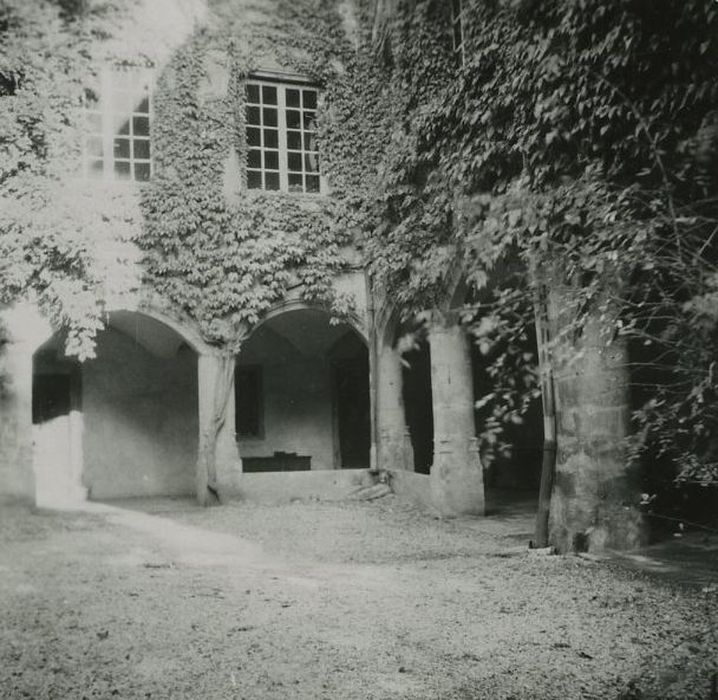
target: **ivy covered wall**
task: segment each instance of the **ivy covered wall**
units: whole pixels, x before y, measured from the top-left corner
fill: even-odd
[[[715,79],[717,6],[701,0],[654,3],[551,0],[463,0],[461,53],[452,44],[450,4],[428,0],[279,0],[259,4],[236,0],[65,2],[10,0],[0,10],[0,149],[0,242],[1,302],[34,295],[57,326],[69,327],[68,351],[88,357],[105,308],[121,303],[122,295],[148,285],[213,344],[231,351],[271,306],[296,292],[340,316],[352,311],[351,297],[337,293],[332,281],[352,263],[368,265],[378,320],[394,322],[455,301],[475,335],[496,389],[482,399],[484,453],[502,449],[501,425],[519,421],[537,391],[536,358],[525,348],[536,301],[546,303],[545,289],[566,289],[571,321],[559,334],[569,353],[580,353],[585,322],[601,318],[601,343],[623,342],[652,371],[639,382],[650,390],[634,392],[635,459],[653,455],[692,480],[711,480],[718,462],[710,430],[718,416],[715,381],[715,206],[718,96]],[[318,140],[329,196],[265,193],[247,190],[244,78],[260,69],[302,74],[320,88]],[[78,178],[83,128],[82,101],[87,89],[96,89],[102,66],[114,63],[155,65],[152,180],[139,188]]]
[[[3,80],[2,118],[4,159],[0,190],[2,196],[3,302],[31,294],[60,327],[69,326],[68,351],[86,358],[93,353],[92,342],[105,308],[121,306],[123,296],[147,285],[177,313],[197,324],[206,340],[217,345],[235,344],[290,289],[301,289],[302,297],[341,316],[352,310],[352,296],[334,289],[331,279],[358,262],[347,247],[354,240],[351,226],[334,197],[247,191],[244,78],[257,69],[299,75],[323,91],[342,71],[352,47],[345,30],[347,23],[333,3],[250,3],[225,0],[186,2],[179,11],[174,3],[129,2],[56,4],[48,1],[29,6],[18,1],[3,5],[0,27],[4,39],[0,67]],[[82,106],[87,94],[100,95],[103,71],[114,66],[152,66],[155,73],[151,143],[154,172],[149,183],[112,183],[82,176],[82,150],[86,127]],[[33,53],[54,56],[51,60],[35,60]]]
[[[338,70],[342,46],[338,46],[334,56],[326,45],[319,56],[313,49],[319,37],[340,30],[331,23],[339,19],[330,11],[295,49],[286,38],[292,19],[268,8],[260,23],[257,9],[249,20],[236,2],[217,7],[217,26],[197,30],[188,43],[177,51],[159,78],[156,90],[153,141],[155,152],[155,174],[141,194],[145,224],[138,242],[144,251],[148,282],[198,321],[208,341],[230,344],[252,327],[269,307],[283,299],[290,287],[301,287],[303,298],[340,314],[350,311],[351,299],[335,292],[331,279],[348,266],[343,248],[352,241],[351,232],[339,216],[336,199],[324,196],[248,190],[244,165],[247,158],[244,79],[255,70],[278,70],[303,76],[321,88],[332,77],[326,62],[333,61]]]

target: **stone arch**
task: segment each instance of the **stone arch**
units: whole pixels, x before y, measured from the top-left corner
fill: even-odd
[[[105,326],[97,335],[95,357],[81,363],[65,356],[62,329],[33,349],[30,362],[32,389],[31,431],[33,435],[32,471],[35,477],[35,497],[38,504],[55,505],[91,498],[105,498],[165,495],[189,495],[194,493],[199,429],[198,390],[198,359],[213,351],[192,325],[147,304],[119,304],[104,313]]]
[[[236,364],[235,382],[236,430],[244,471],[287,471],[370,467],[370,415],[369,356],[367,339],[356,317],[333,325],[326,309],[298,300],[291,300],[274,306],[244,339]]]
[[[251,335],[262,326],[273,319],[283,314],[295,311],[309,310],[310,311],[319,311],[329,315],[326,309],[318,304],[312,304],[303,300],[297,299],[286,299],[274,305],[264,313],[256,325],[252,327],[245,337],[249,337]],[[365,325],[357,314],[351,312],[346,319],[341,320],[351,327],[353,331],[357,334],[365,345],[369,346],[369,338]]]
[[[107,319],[114,313],[126,311],[143,315],[165,325],[176,333],[198,354],[213,354],[218,351],[204,339],[196,323],[188,318],[180,320],[179,314],[173,313],[167,304],[157,299],[149,301],[144,300],[133,303],[116,303],[109,306],[105,309],[105,315]]]
[[[23,300],[0,312],[0,319],[8,336],[3,341],[22,345],[26,351],[33,353],[62,329],[53,327],[50,321],[39,309],[37,305]],[[103,311],[106,321],[113,313],[128,312],[140,314],[165,325],[176,333],[198,354],[214,354],[218,350],[204,340],[196,324],[189,319],[180,320],[168,310],[167,305],[156,300],[152,302],[138,301],[112,304]]]

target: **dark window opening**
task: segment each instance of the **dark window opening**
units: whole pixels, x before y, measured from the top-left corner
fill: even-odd
[[[370,461],[370,404],[368,380],[368,360],[366,351],[362,345],[363,356],[359,358],[336,360],[334,364],[334,376],[337,407],[337,418],[339,438],[340,461],[342,468],[368,468]]]
[[[237,366],[235,372],[235,404],[236,408],[235,431],[238,436],[249,437],[261,437],[263,430],[262,375],[261,366]]]
[[[482,463],[484,467],[484,483],[487,488],[538,491],[540,479],[543,450],[543,412],[540,398],[533,398],[526,412],[522,415],[520,424],[509,422],[505,423],[503,432],[499,437],[499,443],[505,443],[509,449],[505,452],[498,448],[492,462],[482,450]],[[486,356],[475,343],[471,347],[471,353],[474,397],[478,401],[497,390],[490,369],[493,355]],[[476,409],[474,414],[476,435],[480,436],[487,420],[491,419],[494,405],[490,400],[480,408]],[[525,339],[521,343],[523,352],[528,353],[536,357],[538,352],[535,329],[528,325],[525,329]],[[522,378],[517,373],[515,381],[520,382]]]
[[[61,416],[69,414],[71,409],[71,393],[72,383],[70,374],[37,374],[33,376],[32,415],[34,424],[40,424]]]
[[[420,342],[418,348],[403,354],[403,358],[407,364],[403,369],[403,396],[406,421],[409,428],[411,442],[414,454],[414,467],[416,472],[429,474],[434,456],[433,411],[432,400],[430,351],[428,343],[424,340]]]

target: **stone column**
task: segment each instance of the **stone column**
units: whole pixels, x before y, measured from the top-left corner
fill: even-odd
[[[0,501],[19,502],[35,505],[35,481],[33,467],[32,385],[33,373],[33,355],[38,346],[50,337],[52,332],[49,324],[31,305],[21,304],[5,311],[0,317],[1,328],[0,333]]]
[[[561,551],[590,551],[608,548],[624,549],[638,546],[645,542],[645,528],[638,506],[640,495],[638,474],[627,465],[624,440],[629,430],[628,360],[626,344],[622,340],[612,339],[611,323],[605,321],[606,311],[595,312],[583,328],[579,339],[561,338],[554,350],[557,430],[557,458],[549,521],[549,541]],[[560,324],[562,314],[572,307],[562,290],[554,288],[550,295],[549,318]]]
[[[378,466],[382,469],[398,469],[413,470],[414,465],[411,444],[406,441],[407,430],[402,392],[402,367],[399,353],[390,347],[384,346],[379,351],[377,361],[378,386],[377,390],[379,434],[379,459]]]
[[[198,500],[203,504],[210,503],[213,499],[220,502],[238,493],[239,487],[239,480],[242,470],[235,434],[234,357],[202,353],[198,355],[197,371],[198,375],[199,419],[199,438],[197,476],[197,488]]]
[[[472,366],[467,338],[457,319],[448,314],[432,320],[429,337],[431,356],[431,367],[434,431],[434,460],[431,471],[432,501],[442,515],[451,516],[467,514],[484,515],[485,507],[482,466],[480,462],[474,424],[474,404]]]

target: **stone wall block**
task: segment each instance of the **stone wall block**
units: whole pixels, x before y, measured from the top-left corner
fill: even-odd
[[[560,411],[557,417],[559,429],[564,437],[572,436],[584,440],[599,440],[604,439],[614,443],[617,435],[624,435],[627,423],[630,417],[630,408],[625,405],[614,407],[595,406],[591,404]]]

